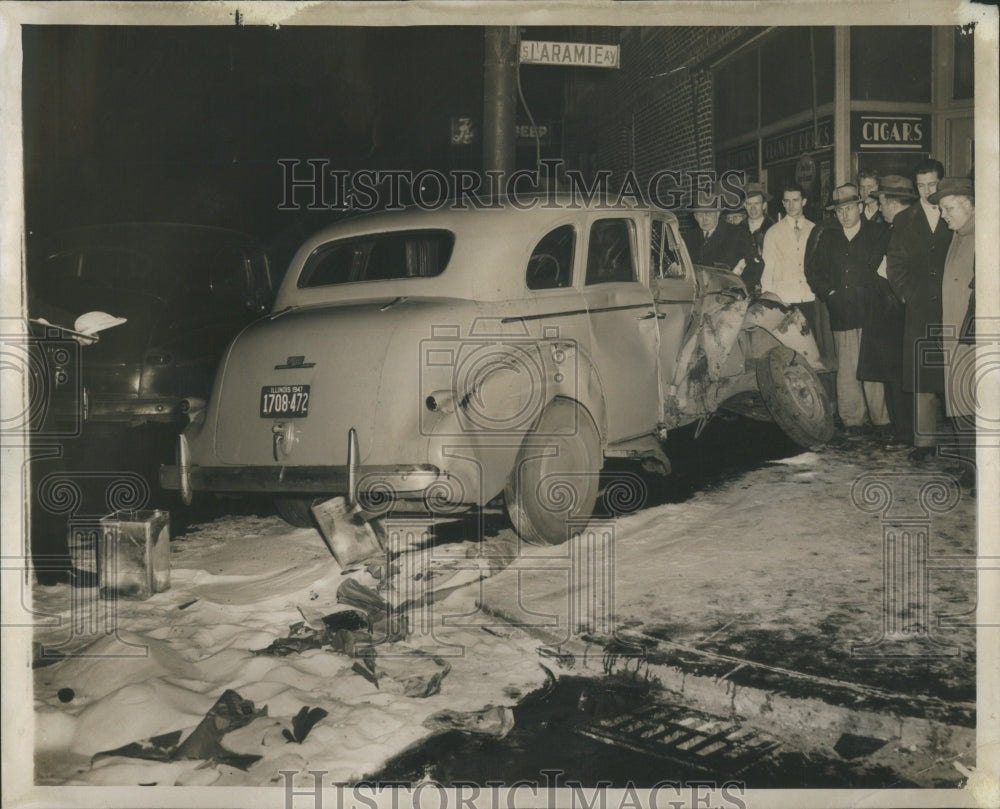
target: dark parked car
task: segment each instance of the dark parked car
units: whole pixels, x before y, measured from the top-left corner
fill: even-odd
[[[127,319],[125,323],[103,332],[98,343],[88,348],[82,367],[82,389],[79,394],[52,398],[55,420],[133,425],[157,423],[178,427],[184,422],[181,405],[184,396],[208,396],[220,354],[238,331],[269,308],[277,284],[261,244],[245,234],[219,228],[169,223],[131,223],[86,227],[59,232],[31,247],[28,269],[30,315],[64,312],[72,318],[96,310]]]

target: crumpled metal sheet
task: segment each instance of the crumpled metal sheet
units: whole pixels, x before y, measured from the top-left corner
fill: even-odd
[[[262,757],[258,755],[234,753],[221,746],[221,739],[229,732],[245,726],[258,717],[267,715],[267,706],[257,709],[252,701],[243,699],[235,690],[227,689],[219,698],[192,733],[181,742],[182,730],[171,732],[128,744],[117,749],[99,752],[92,757],[92,762],[102,758],[120,756],[165,762],[203,759],[233,766],[245,770]]]

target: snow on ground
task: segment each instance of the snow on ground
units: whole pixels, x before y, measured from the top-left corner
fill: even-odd
[[[336,607],[336,589],[345,577],[313,529],[291,529],[277,518],[229,517],[206,525],[172,542],[171,588],[145,601],[99,602],[96,589],[36,588],[36,608],[44,614],[61,616],[64,625],[36,631],[36,643],[73,656],[35,670],[36,740],[36,780],[43,784],[106,785],[266,784],[280,781],[279,770],[328,770],[332,781],[355,781],[378,768],[386,758],[430,733],[421,722],[441,709],[476,711],[488,705],[510,705],[545,682],[546,674],[537,661],[536,642],[516,632],[491,632],[472,625],[434,634],[416,632],[406,643],[376,648],[388,665],[390,655],[422,647],[449,667],[438,695],[406,698],[384,677],[380,689],[352,670],[353,658],[323,648],[283,657],[253,655],[250,650],[266,647],[307,614],[324,614]],[[245,772],[226,764],[203,765],[201,761],[158,762],[118,756],[90,761],[94,754],[175,730],[192,731],[226,688],[267,709],[267,714],[224,736],[225,750],[263,756]],[[97,608],[115,606],[117,631],[98,637],[74,634],[69,627],[71,595]],[[328,711],[301,744],[286,741],[281,730],[292,728],[292,718],[305,706]],[[473,612],[476,605],[464,594],[455,598],[457,612]],[[377,584],[364,572],[350,574],[369,586]]]
[[[717,486],[706,488],[684,502],[662,504],[620,518],[613,523],[613,581],[604,585],[615,630],[638,630],[663,642],[910,694],[930,694],[957,701],[974,701],[976,664],[975,630],[970,616],[976,607],[976,499],[959,486],[945,459],[919,465],[909,459],[907,448],[890,450],[862,437],[760,466]],[[484,582],[486,608],[504,615],[546,614],[580,622],[579,604],[595,597],[594,580],[578,576],[568,595],[559,565],[540,570],[530,552],[506,571]],[[881,638],[887,618],[916,635],[916,621],[924,621],[928,636],[956,650],[954,656],[858,657],[853,649]],[[914,541],[907,555],[894,557],[896,594],[908,592],[913,600],[902,606],[884,598],[885,538],[903,531],[928,533],[926,546]],[[600,624],[600,608],[583,619]]]
[[[422,723],[437,710],[478,711],[489,705],[511,705],[547,681],[537,652],[539,641],[488,615],[492,609],[569,632],[564,612],[572,547],[520,548],[518,561],[497,576],[486,561],[472,558],[480,548],[466,528],[451,532],[452,540],[433,548],[415,546],[400,558],[395,581],[405,585],[385,596],[397,604],[431,581],[439,595],[462,583],[436,605],[432,624],[427,610],[412,612],[407,642],[376,647],[381,660],[404,672],[411,657],[391,661],[391,654],[423,649],[422,664],[450,667],[436,695],[403,697],[399,680],[383,677],[381,689],[352,669],[356,659],[324,648],[281,657],[251,654],[288,634],[291,624],[332,611],[345,575],[312,529],[291,529],[276,517],[229,517],[198,527],[172,543],[172,588],[145,601],[100,602],[94,590],[35,588],[35,607],[42,614],[61,616],[62,625],[36,629],[35,642],[73,656],[34,670],[37,782],[44,784],[263,785],[280,782],[279,770],[327,770],[329,782],[354,782],[378,770],[384,761],[431,733]],[[941,469],[914,466],[903,451],[892,452],[857,441],[763,466],[686,500],[641,510],[615,521],[615,618],[620,625],[655,630],[656,636],[840,677],[921,690],[930,682],[963,694],[975,672],[971,627],[952,627],[946,640],[962,645],[962,658],[904,670],[860,664],[850,656],[851,645],[878,637],[882,618],[882,515],[861,508],[850,494],[857,479],[874,473],[895,488],[892,507],[907,512],[919,505],[917,490]],[[249,770],[202,761],[156,762],[118,756],[92,760],[94,754],[170,731],[190,732],[227,688],[268,712],[221,739],[226,751],[262,756]],[[955,486],[952,507],[933,515],[931,554],[970,557],[975,553],[974,501]],[[974,577],[959,569],[933,572],[933,611],[958,614],[975,606]],[[97,639],[73,632],[68,622],[87,607],[118,610],[100,626],[118,629]],[[301,743],[287,741],[283,733],[304,706],[328,712]],[[347,574],[373,589],[379,583],[367,571]],[[510,543],[510,530],[488,533],[490,544]]]

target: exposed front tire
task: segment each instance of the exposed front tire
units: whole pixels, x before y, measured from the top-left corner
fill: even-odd
[[[279,516],[290,525],[298,528],[315,527],[315,521],[310,508],[316,498],[306,497],[283,496],[274,498],[275,508]]]
[[[589,413],[574,402],[564,399],[556,399],[547,406],[537,426],[524,439],[505,487],[506,507],[514,528],[524,541],[533,544],[559,544],[570,538],[566,522],[571,518],[585,522],[592,515],[599,487],[599,476],[603,461],[598,431]]]
[[[821,381],[802,356],[786,346],[779,346],[770,350],[758,363],[756,376],[761,395],[775,421],[790,438],[805,449],[813,449],[829,441],[834,434],[833,406]]]

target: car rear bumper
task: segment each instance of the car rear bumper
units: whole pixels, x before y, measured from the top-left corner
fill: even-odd
[[[134,396],[111,396],[89,393],[85,387],[79,397],[62,396],[52,397],[52,416],[59,421],[122,422],[150,421],[167,423],[176,422],[180,423],[183,419],[181,405],[184,400],[180,397],[138,398]]]
[[[288,494],[349,494],[351,473],[349,466],[275,466],[192,466],[186,471],[192,491]],[[356,473],[356,497],[378,499],[385,495],[392,495],[406,499],[419,498],[433,484],[447,478],[433,465],[387,465],[383,466],[358,466]],[[167,490],[184,490],[180,465],[169,465],[160,467],[160,483]]]
[[[93,421],[130,421],[138,419],[167,422],[180,421],[182,417],[180,406],[183,399],[179,397],[148,398],[142,399],[89,396],[87,419]]]

